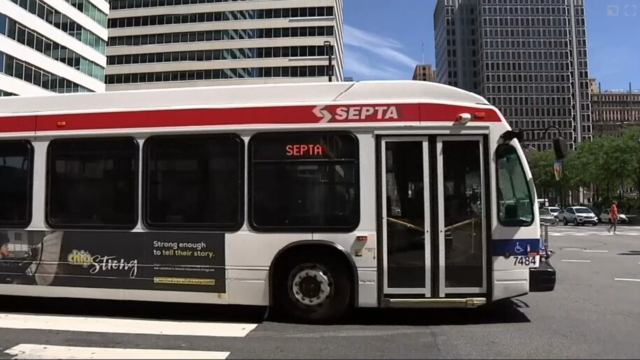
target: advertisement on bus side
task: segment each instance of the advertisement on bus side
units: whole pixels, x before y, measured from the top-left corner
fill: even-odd
[[[225,235],[212,233],[127,232],[52,231],[0,231],[0,284],[29,284],[33,285],[151,290],[184,291],[226,293],[225,260]]]

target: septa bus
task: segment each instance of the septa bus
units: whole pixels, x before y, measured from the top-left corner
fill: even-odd
[[[541,233],[535,189],[521,146],[519,133],[511,130],[501,113],[482,97],[456,88],[430,82],[388,81],[378,82],[293,84],[175,89],[7,98],[0,100],[0,218],[2,250],[0,258],[1,295],[268,306],[303,322],[334,321],[355,307],[475,307],[541,290],[552,291],[556,277],[534,276],[540,267]]]

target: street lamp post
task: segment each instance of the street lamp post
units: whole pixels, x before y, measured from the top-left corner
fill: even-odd
[[[325,41],[324,44],[327,56],[328,56],[328,68],[327,72],[328,76],[328,82],[332,82],[333,75],[332,56],[332,45],[330,41]]]

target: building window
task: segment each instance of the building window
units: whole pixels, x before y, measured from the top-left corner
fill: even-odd
[[[307,8],[270,9],[226,11],[185,14],[175,14],[144,16],[108,19],[108,28],[117,28],[136,27],[156,25],[172,25],[192,23],[207,22],[234,21],[285,18],[305,18],[328,17],[334,16],[334,11],[333,7],[313,7]]]
[[[173,62],[225,60],[234,59],[248,59],[293,57],[321,57],[326,56],[326,46],[291,46],[289,47],[245,48],[229,49],[188,51],[165,53],[148,53],[128,55],[116,55],[108,57],[108,65],[126,65],[144,63]]]
[[[134,138],[128,137],[115,138],[56,139],[50,142],[48,150],[48,173],[46,219],[51,228],[133,229],[138,223],[138,143]]]
[[[6,33],[7,37],[33,49],[55,60],[65,64],[104,83],[105,68],[73,51],[64,46],[57,43],[37,33],[30,30],[22,24],[8,17],[8,29]]]
[[[0,53],[0,65],[4,64],[0,68],[0,72],[12,77],[14,77],[47,90],[58,93],[92,92],[93,91],[69,80],[45,71],[35,66],[25,62],[20,61],[6,54]]]
[[[9,141],[0,141],[0,228],[24,228],[28,226],[31,220],[31,214],[33,174],[33,149],[30,142],[25,140]]]
[[[37,16],[54,27],[64,32],[80,41],[84,44],[89,46],[104,55],[106,52],[106,41],[81,26],[66,15],[58,11],[38,0],[10,0],[19,6]]]
[[[249,211],[252,227],[260,231],[275,231],[285,229],[296,231],[350,231],[356,228],[360,221],[359,200],[358,142],[356,137],[349,133],[338,132],[332,133],[309,132],[305,133],[262,133],[253,136],[249,143],[250,159]]]
[[[145,206],[145,224],[150,228],[197,228],[209,230],[237,230],[243,225],[244,197],[244,143],[238,135],[155,136],[148,139],[144,142]]]
[[[131,46],[175,43],[225,41],[231,41],[252,39],[271,38],[312,37],[323,37],[334,36],[334,26],[318,26],[316,27],[294,27],[267,29],[243,29],[217,30],[193,32],[181,32],[162,34],[151,34],[127,36],[115,36],[109,38],[109,46]]]
[[[319,77],[325,77],[327,73],[327,66],[293,66],[289,67],[239,68],[226,69],[197,70],[170,72],[141,73],[130,75],[120,74],[106,75],[106,84],[145,83],[155,82],[212,80],[231,79],[260,78]]]

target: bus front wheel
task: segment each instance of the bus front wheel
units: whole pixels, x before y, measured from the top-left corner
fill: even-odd
[[[279,277],[280,281],[277,290],[275,300],[281,312],[297,321],[309,323],[326,323],[336,321],[348,311],[351,294],[348,274],[349,268],[342,262],[320,254],[309,254],[305,252],[288,259],[283,267]]]

